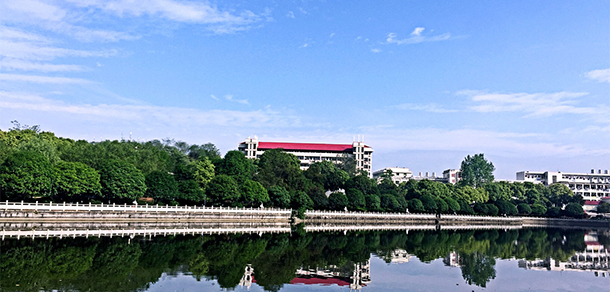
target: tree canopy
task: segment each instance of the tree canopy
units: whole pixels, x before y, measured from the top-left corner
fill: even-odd
[[[460,185],[467,185],[476,188],[484,186],[487,183],[493,182],[494,178],[493,173],[496,170],[493,164],[485,159],[484,154],[476,154],[473,156],[469,155],[462,161],[460,170],[461,172],[461,176]]]

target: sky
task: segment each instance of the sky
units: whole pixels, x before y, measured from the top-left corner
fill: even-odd
[[[0,0],[0,129],[9,130],[12,121],[38,126],[59,136],[90,141],[130,139],[141,141],[170,138],[193,144],[215,143],[224,154],[248,137],[256,136],[263,141],[350,143],[357,138],[374,148],[373,170],[397,166],[408,167],[414,172],[436,172],[439,176],[445,168],[459,168],[464,156],[481,153],[496,166],[496,179],[515,179],[516,171],[543,171],[588,172],[592,169],[610,169],[610,1],[328,1],[205,1],[155,0]]]

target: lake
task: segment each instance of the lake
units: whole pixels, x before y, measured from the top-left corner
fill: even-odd
[[[533,229],[493,230],[418,230],[323,232],[307,232],[300,226],[286,233],[184,235],[166,236],[43,238],[8,238],[0,243],[0,289],[5,291],[218,291],[226,289],[240,291],[347,291],[351,290],[380,291],[610,291],[610,232],[590,230]]]

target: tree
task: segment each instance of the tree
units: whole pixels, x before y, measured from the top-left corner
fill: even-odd
[[[0,166],[0,192],[3,200],[24,200],[29,199],[35,196],[51,196],[52,182],[54,178],[54,172],[53,167],[46,157],[39,153],[27,151],[19,151],[11,154],[7,158]]]
[[[528,215],[532,213],[532,209],[529,205],[524,203],[521,203],[517,205],[517,207],[519,214]]]
[[[496,205],[489,203],[485,205],[487,205],[487,215],[494,216],[498,215],[499,211],[499,209]]]
[[[460,185],[467,185],[476,188],[480,187],[494,180],[493,172],[495,169],[494,165],[490,162],[489,162],[484,158],[484,154],[476,154],[472,157],[469,155],[462,161],[460,170],[461,172],[461,176]]]
[[[449,207],[445,200],[444,200],[440,198],[435,198],[435,201],[437,205],[437,212],[440,213],[446,213],[449,209]]]
[[[212,143],[207,143],[200,146],[198,145],[191,145],[188,150],[188,156],[192,159],[201,161],[206,158],[212,161],[218,160],[221,158],[219,149]]]
[[[517,215],[518,213],[517,207],[513,204],[507,201],[503,200],[499,200],[495,202],[495,204],[498,208],[500,214],[509,215]]]
[[[233,150],[228,152],[219,164],[217,168],[217,173],[227,175],[232,177],[237,183],[241,185],[245,180],[251,179],[252,175],[253,169],[252,161],[246,158],[244,154],[240,151],[236,150]]]
[[[155,199],[155,201],[162,201],[167,202],[175,200],[178,196],[178,184],[175,180],[173,175],[163,171],[156,170],[145,176],[147,189],[146,192],[146,196]]]
[[[489,200],[494,202],[498,200],[501,200],[510,201],[512,196],[513,192],[510,188],[510,186],[505,182],[490,182],[486,184],[485,183],[484,188],[487,192],[489,196]]]
[[[348,199],[345,194],[344,194],[340,192],[334,192],[330,194],[329,199],[329,209],[334,210],[341,211],[345,209],[346,206],[347,208],[348,203]]]
[[[366,207],[368,211],[379,211],[381,208],[380,197],[374,194],[367,194],[369,195],[365,195]]]
[[[338,168],[336,164],[335,164],[330,161],[323,161],[314,163],[304,172],[305,176],[313,182],[322,186],[327,190],[335,191],[343,187],[345,183],[349,178],[348,173]]]
[[[141,197],[145,194],[146,190],[145,178],[141,171],[139,170],[133,165],[127,162],[119,160],[110,160],[100,166],[98,170],[100,174],[100,182],[102,186],[102,194],[105,199],[122,202],[131,202]]]
[[[258,206],[263,203],[269,202],[269,196],[267,190],[259,183],[255,181],[251,180],[246,180],[241,187],[242,196],[242,200],[246,206]]]
[[[237,182],[230,176],[223,174],[221,174],[216,176],[210,181],[206,190],[206,196],[212,203],[220,205],[232,205],[238,202],[241,196],[238,186]]]
[[[346,195],[348,200],[348,205],[351,210],[364,211],[366,208],[366,200],[364,194],[360,191],[356,189],[349,189],[346,191]]]
[[[473,208],[474,212],[475,212],[480,215],[487,215],[489,211],[488,210],[488,204],[481,203],[477,202],[478,203],[475,203]]]
[[[397,212],[404,211],[401,206],[393,195],[389,194],[382,194],[380,197],[381,208],[385,210],[387,212]]]
[[[599,204],[597,208],[597,213],[610,213],[610,204],[605,202],[603,202]]]
[[[580,203],[581,198],[576,197],[572,191],[565,185],[556,183],[557,184],[551,184],[548,188],[550,194],[549,199],[553,204],[555,206],[561,208],[566,204],[573,202],[576,203]]]
[[[204,157],[195,163],[194,161],[194,166],[193,179],[200,185],[198,186],[204,191],[207,185],[213,178],[215,174],[215,167],[212,163],[208,157]]]
[[[420,198],[420,199],[423,204],[424,208],[425,208],[426,212],[431,212],[436,213],[438,207],[433,197],[429,195],[425,195]]]
[[[531,207],[532,213],[533,215],[540,216],[544,215],[547,211],[546,207],[544,205],[538,204],[533,204]]]
[[[481,287],[486,287],[487,282],[496,277],[495,264],[495,260],[494,258],[475,251],[474,253],[468,254],[464,254],[460,253],[460,264],[463,278],[470,285],[474,284]]]
[[[547,208],[546,216],[553,217],[559,217],[561,214],[561,209],[557,207],[549,207],[551,208]]]
[[[417,213],[424,212],[425,210],[423,203],[418,199],[412,199],[408,201],[409,207],[409,211],[412,212]]]
[[[270,201],[273,206],[281,208],[286,208],[290,207],[291,197],[290,199],[290,194],[285,188],[278,186],[273,186],[268,189],[268,192],[270,197]]]
[[[309,188],[308,194],[311,199],[313,203],[313,208],[319,210],[324,210],[328,209],[329,200],[328,199],[324,190],[321,186],[315,185]]]
[[[100,179],[100,174],[94,169],[82,163],[76,162],[70,162],[60,161],[54,165],[55,178],[54,185],[54,191],[56,199],[60,200],[78,201],[82,199],[87,200],[100,195],[101,188]]]
[[[263,185],[267,189],[272,186],[280,186],[288,190],[300,190],[304,189],[306,179],[305,178],[300,168],[300,160],[295,155],[284,152],[283,149],[271,149],[264,152],[258,163],[258,172],[254,178]]]
[[[293,209],[298,209],[302,208],[307,209],[311,209],[313,206],[313,202],[309,196],[304,192],[299,190],[295,190],[290,192],[290,196],[291,198],[290,202]],[[330,204],[330,199],[329,201],[329,206]]]
[[[448,206],[448,211],[451,212],[455,213],[460,212],[461,208],[460,209],[460,204],[455,200],[452,198],[449,197],[444,199],[446,202]]]
[[[177,181],[178,189],[176,200],[181,203],[189,205],[192,204],[198,204],[205,201],[205,194],[204,190],[200,187],[199,183],[194,180],[183,180],[178,182]]]
[[[379,193],[376,180],[371,179],[366,176],[360,175],[352,177],[345,183],[345,189],[356,189],[362,192],[365,196],[371,194],[379,195]]]
[[[584,212],[583,209],[581,205],[577,203],[568,203],[565,208],[565,214],[568,216],[576,218],[581,218],[584,216]]]

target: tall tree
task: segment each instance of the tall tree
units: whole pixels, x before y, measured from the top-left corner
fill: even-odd
[[[304,190],[306,178],[300,168],[300,161],[295,155],[284,152],[282,149],[272,149],[266,151],[260,158],[258,165],[258,172],[255,179],[265,187],[268,188],[272,186],[280,186],[288,190]]]
[[[206,194],[208,198],[212,203],[220,205],[232,205],[236,203],[240,200],[241,195],[236,181],[232,177],[227,175],[222,174],[214,177],[210,182],[206,190]]]
[[[105,199],[120,202],[130,202],[143,196],[146,192],[145,175],[133,165],[127,162],[120,160],[110,160],[100,166],[98,170],[100,174],[100,180],[102,187],[102,194]]]
[[[162,171],[154,171],[146,175],[146,187],[147,185],[146,196],[159,201],[159,200],[167,202],[172,201],[176,199],[178,195],[178,184],[174,178],[174,176],[166,172]]]
[[[72,201],[89,200],[96,196],[99,196],[101,191],[100,176],[96,170],[82,163],[76,162],[70,162],[60,161],[54,165],[55,174],[54,189],[55,201],[63,201],[67,200]]]
[[[476,154],[473,156],[468,155],[461,163],[461,178],[460,185],[467,185],[476,188],[480,187],[494,180],[493,172],[496,170],[493,164],[485,159],[483,153],[479,154]]]
[[[269,201],[269,196],[267,190],[258,182],[251,180],[246,180],[241,187],[242,196],[242,200],[245,206],[258,206],[262,203],[265,203]]]
[[[53,167],[46,157],[39,153],[27,151],[20,151],[12,153],[0,166],[0,189],[1,199],[18,200],[30,199],[35,196],[51,196],[52,184],[54,174]]]
[[[218,174],[222,174],[230,176],[240,185],[244,182],[252,177],[253,169],[252,161],[246,158],[244,154],[240,151],[236,150],[233,150],[228,152],[219,164],[216,170]]]

